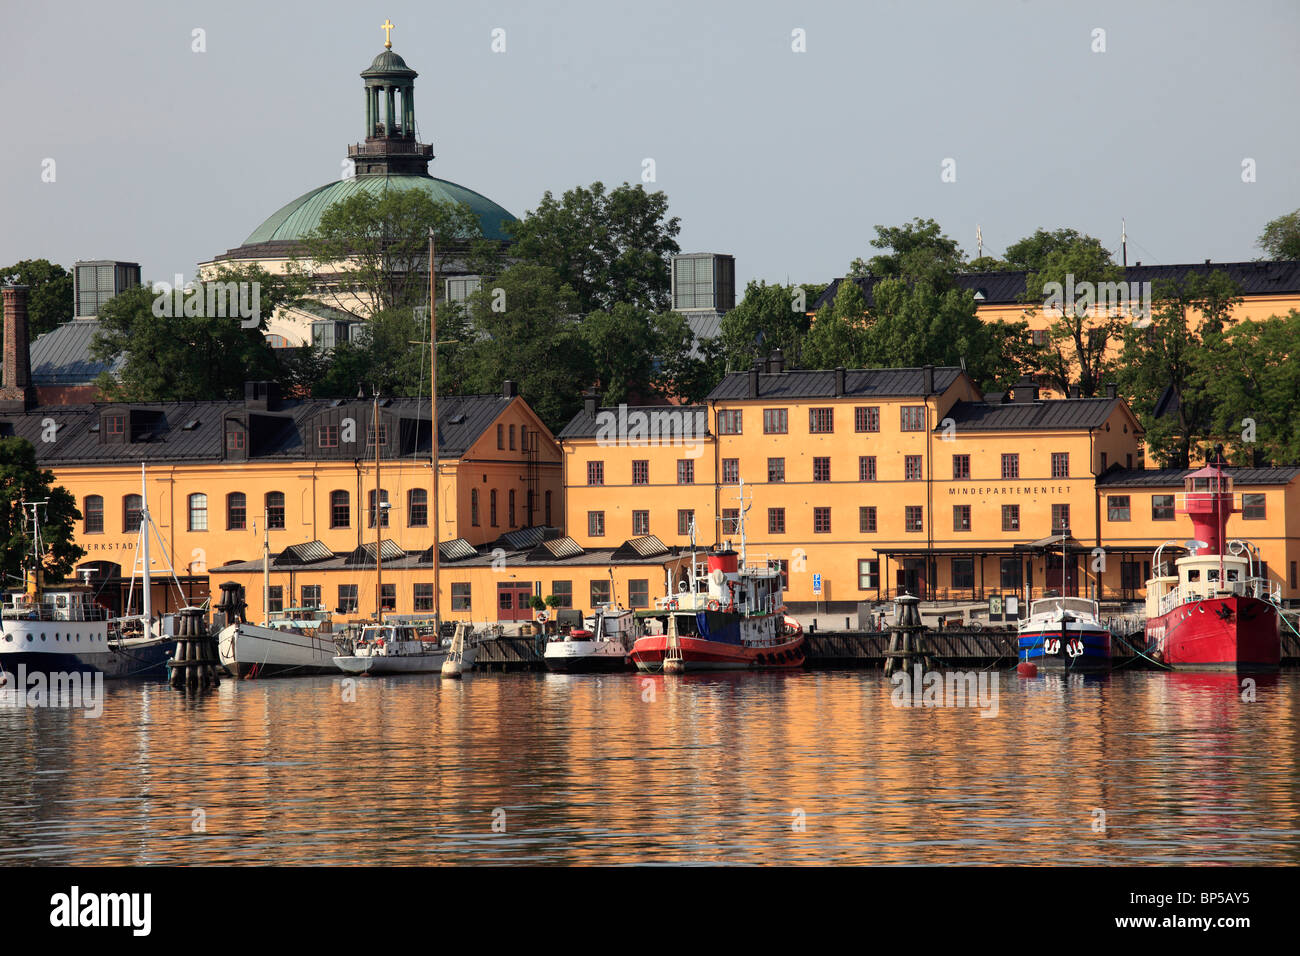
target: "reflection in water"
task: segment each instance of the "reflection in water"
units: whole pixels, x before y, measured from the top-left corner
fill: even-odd
[[[215,692],[194,699],[161,684],[109,685],[102,718],[87,719],[77,710],[0,707],[0,864],[381,863],[876,863],[1300,863],[1300,787],[1295,707],[1300,674],[1258,677],[1249,703],[1235,674],[1123,673],[1100,679],[1045,677],[1024,681],[1004,670],[997,717],[981,719],[979,709],[895,709],[890,684],[877,672],[752,673],[671,677],[635,675],[472,674],[454,683],[433,676],[362,680],[349,702],[341,677],[223,683]]]

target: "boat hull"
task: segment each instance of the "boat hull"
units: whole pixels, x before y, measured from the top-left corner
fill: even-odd
[[[605,673],[629,670],[631,665],[627,652],[620,648],[615,652],[577,648],[566,644],[556,647],[548,646],[544,655],[544,662],[549,671],[557,673]]]
[[[1278,615],[1272,605],[1257,598],[1236,595],[1187,602],[1158,617],[1148,619],[1146,629],[1149,653],[1169,666],[1178,669],[1207,669],[1272,670],[1280,667],[1281,647]]]
[[[1031,662],[1042,670],[1105,671],[1111,668],[1112,652],[1110,632],[1103,630],[1045,627],[1028,629],[1018,634],[1018,659],[1022,662]]]
[[[218,655],[223,666],[235,677],[293,676],[338,672],[333,660],[338,652],[332,635],[312,635],[238,622],[223,629],[218,634]]]
[[[334,672],[342,671],[348,674],[368,675],[375,676],[389,674],[440,673],[444,662],[448,659],[450,652],[449,647],[425,652],[408,654],[386,654],[338,655],[332,658]],[[476,659],[477,647],[471,646],[464,650],[461,662],[462,672],[473,668]]]
[[[110,656],[103,669],[106,679],[161,679],[166,677],[168,663],[175,651],[176,641],[170,638],[155,638],[147,640],[110,641]]]
[[[685,671],[772,669],[792,669],[801,667],[804,662],[804,638],[801,634],[792,640],[769,646],[751,646],[712,641],[695,637],[679,637],[677,641]],[[632,648],[631,657],[638,670],[645,672],[661,672],[668,647],[668,637],[663,634],[640,638]]]

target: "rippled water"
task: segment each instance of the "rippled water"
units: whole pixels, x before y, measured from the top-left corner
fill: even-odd
[[[1097,680],[1021,679],[1002,671],[997,717],[981,717],[979,709],[902,709],[891,705],[891,685],[877,672],[846,671],[651,678],[640,675],[473,674],[456,683],[433,676],[362,680],[346,702],[342,677],[226,682],[198,700],[160,684],[107,686],[103,716],[89,720],[77,710],[0,708],[0,864],[385,863],[858,863],[1300,863],[1300,784],[1296,721],[1300,673],[1258,678],[1254,702],[1244,702],[1236,676],[1124,672]]]

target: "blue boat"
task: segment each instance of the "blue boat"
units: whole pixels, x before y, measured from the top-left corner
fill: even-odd
[[[1100,622],[1097,602],[1086,598],[1070,597],[1049,597],[1031,602],[1029,615],[1018,625],[1018,658],[1020,662],[1031,662],[1041,669],[1068,671],[1105,671],[1111,668],[1111,636],[1109,630]]]

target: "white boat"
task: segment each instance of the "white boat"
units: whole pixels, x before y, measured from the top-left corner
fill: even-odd
[[[606,605],[584,620],[584,626],[554,638],[545,646],[544,661],[549,670],[560,673],[579,673],[621,671],[631,668],[629,654],[640,632],[634,611]]]
[[[363,624],[359,637],[354,642],[351,654],[334,656],[333,663],[345,673],[375,675],[383,674],[440,672],[452,649],[452,640],[439,640],[435,623],[402,623]],[[477,643],[465,642],[461,660],[462,669],[472,668],[477,654]]]
[[[240,620],[223,628],[217,635],[219,661],[235,678],[304,675],[318,673],[336,673],[334,659],[338,652],[329,612],[319,608],[289,610],[259,625]]]
[[[1111,665],[1111,636],[1108,628],[1100,621],[1098,602],[1087,598],[1054,596],[1032,601],[1028,616],[1018,624],[1018,657],[1021,662],[1030,662],[1041,667],[1071,670],[1108,670]]]

